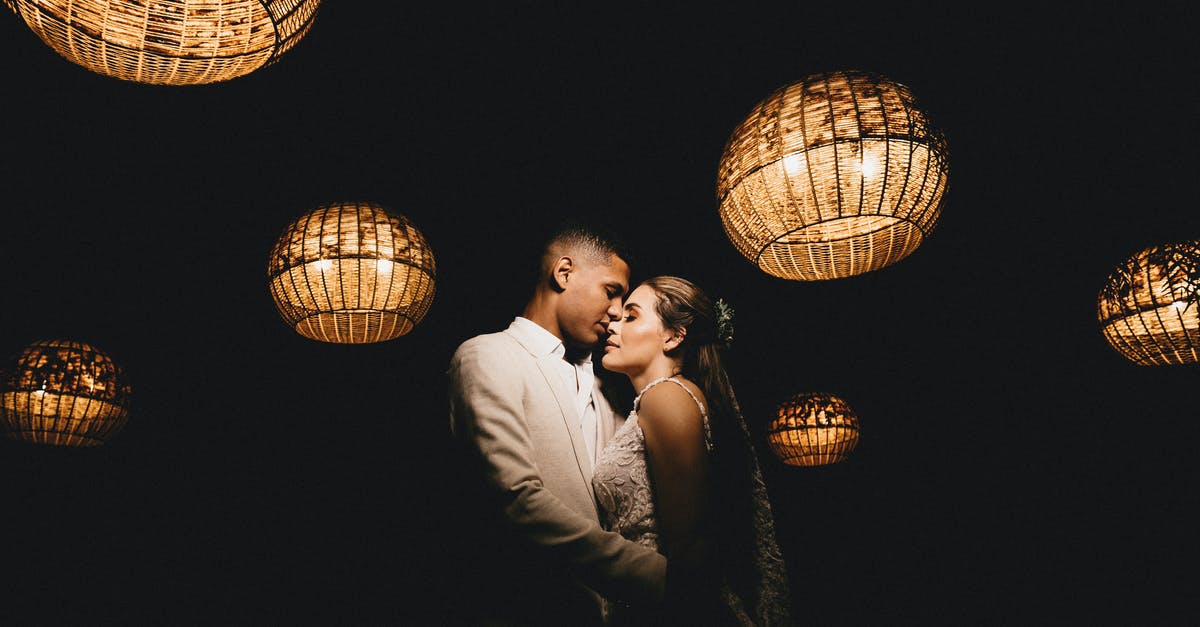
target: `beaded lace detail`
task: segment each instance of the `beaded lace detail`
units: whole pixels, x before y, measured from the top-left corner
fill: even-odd
[[[644,435],[638,423],[637,412],[642,395],[653,386],[664,381],[671,381],[689,392],[701,410],[706,447],[711,454],[713,450],[707,411],[701,402],[677,379],[666,377],[651,382],[638,393],[626,422],[613,436],[600,454],[594,470],[592,481],[599,507],[600,521],[604,528],[619,533],[625,538],[659,551],[658,533],[653,498],[646,464]],[[750,556],[760,577],[746,598],[740,597],[727,582],[721,584],[719,594],[737,624],[750,626],[759,625],[766,626],[791,625],[786,568],[775,540],[774,521],[756,458],[750,470],[751,488],[753,492],[753,531],[755,538],[754,555]],[[747,429],[734,400],[734,407],[743,445],[753,451]]]
[[[664,381],[671,381],[686,390],[700,408],[704,427],[706,448],[711,449],[707,412],[699,399],[678,380],[670,377],[664,377],[652,381],[642,389],[634,400],[633,407],[624,425],[615,433],[599,456],[593,475],[592,482],[600,509],[601,522],[606,529],[617,532],[628,539],[657,550],[659,546],[653,499],[646,463],[644,435],[638,423],[637,413],[642,395],[653,386]]]

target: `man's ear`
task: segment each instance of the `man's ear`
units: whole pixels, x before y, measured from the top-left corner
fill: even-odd
[[[664,352],[671,352],[680,346],[684,340],[687,332],[686,328],[681,328],[679,329],[668,329],[664,344]]]
[[[552,285],[558,291],[565,291],[569,277],[574,268],[572,259],[567,256],[562,256],[556,261],[552,267],[552,278],[551,276]]]

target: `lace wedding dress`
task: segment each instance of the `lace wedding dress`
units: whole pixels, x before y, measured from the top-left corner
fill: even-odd
[[[671,376],[650,381],[638,394],[626,422],[612,437],[598,458],[592,481],[598,503],[601,523],[606,529],[620,533],[625,538],[660,551],[652,488],[647,470],[644,435],[639,425],[637,412],[642,396],[653,386],[666,382],[677,384],[691,396],[701,411],[706,450],[711,456],[714,448],[708,414],[704,406],[685,384]],[[758,466],[755,461],[749,469],[753,508],[752,517],[754,555],[745,557],[753,562],[759,581],[754,583],[751,600],[737,594],[727,582],[721,585],[719,595],[736,623],[744,625],[790,625],[785,565],[775,540],[773,519]],[[613,605],[608,612],[613,623],[640,622],[628,615],[631,609]],[[737,417],[745,446],[750,447],[749,436],[739,411]]]

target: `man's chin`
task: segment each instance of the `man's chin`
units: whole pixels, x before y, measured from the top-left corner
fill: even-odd
[[[583,350],[594,351],[600,348],[607,340],[608,336],[607,332],[601,333],[592,332],[585,335],[581,341],[577,340],[576,349]]]
[[[574,339],[568,340],[564,340],[564,346],[570,351],[576,353],[592,353],[601,348],[607,340],[607,334],[593,338],[588,341],[581,341]]]

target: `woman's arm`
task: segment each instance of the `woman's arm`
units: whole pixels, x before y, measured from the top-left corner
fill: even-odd
[[[704,446],[702,416],[695,400],[680,386],[660,384],[647,391],[640,401],[638,420],[644,435],[648,472],[655,501],[660,547],[671,562],[671,567],[694,572],[705,562],[707,549],[702,527],[707,505],[709,464]]]

